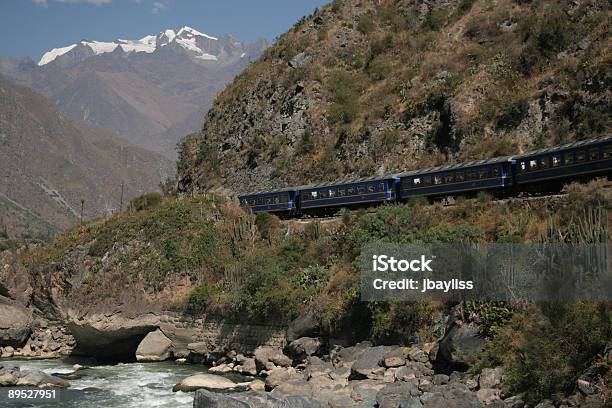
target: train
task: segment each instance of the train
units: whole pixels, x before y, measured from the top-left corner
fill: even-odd
[[[472,195],[482,191],[498,196],[508,196],[529,193],[551,191],[572,180],[604,176],[610,177],[612,170],[612,135],[593,139],[577,141],[512,156],[505,156],[409,171],[377,177],[357,178],[348,178],[316,184],[267,190],[261,190],[237,195],[241,206],[254,213],[266,212],[285,217],[313,214],[333,213],[342,208],[364,207],[405,202],[414,197],[424,197],[430,200],[442,198]]]

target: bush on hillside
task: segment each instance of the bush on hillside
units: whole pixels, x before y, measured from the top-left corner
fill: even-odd
[[[163,198],[161,194],[156,192],[146,193],[131,200],[127,207],[130,212],[136,212],[145,210],[150,209],[160,204]]]
[[[604,349],[612,334],[612,305],[608,303],[580,302],[567,304],[553,303],[544,303],[531,307],[524,313],[516,314],[508,324],[499,330],[497,336],[487,343],[486,353],[490,363],[503,365],[506,369],[505,385],[511,394],[523,393],[527,402],[534,405],[543,399],[559,393],[570,394],[574,392],[577,379]]]

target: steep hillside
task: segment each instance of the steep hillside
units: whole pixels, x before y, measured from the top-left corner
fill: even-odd
[[[119,208],[121,197],[121,186],[124,182],[124,200],[159,188],[159,182],[171,172],[170,162],[158,154],[136,147],[118,139],[110,132],[94,128],[60,114],[51,103],[42,96],[25,88],[17,86],[0,77],[0,217],[1,223],[0,230],[11,238],[27,235],[39,238],[45,238],[76,223],[80,217],[81,200],[84,200],[84,218],[97,217]]]
[[[0,59],[0,72],[14,81],[43,93],[64,113],[95,126],[115,131],[131,143],[163,154],[172,159],[176,159],[176,145],[182,137],[201,127],[202,118],[218,92],[253,59],[258,57],[268,44],[263,40],[250,44],[241,43],[229,36],[213,38],[186,26],[179,30],[166,30],[156,36],[148,36],[140,40],[118,40],[114,42],[82,41],[76,44],[47,52],[37,64],[31,60]]]
[[[609,2],[601,0],[573,2],[550,0],[448,0],[442,1],[338,0],[298,22],[221,93],[208,113],[202,130],[184,141],[179,164],[180,188],[186,191],[202,189],[221,184],[239,191],[274,185],[294,184],[333,179],[343,175],[361,175],[391,172],[436,164],[517,152],[533,147],[600,135],[610,130],[612,68]]]

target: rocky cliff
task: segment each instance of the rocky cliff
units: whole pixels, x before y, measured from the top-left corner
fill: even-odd
[[[180,187],[184,190],[204,189],[221,184],[240,191],[275,185],[296,184],[333,179],[343,175],[367,175],[516,152],[528,148],[599,135],[609,130],[611,105],[610,6],[607,1],[590,1],[446,0],[442,1],[338,0],[298,22],[221,93],[206,117],[202,130],[184,140],[179,165]]]

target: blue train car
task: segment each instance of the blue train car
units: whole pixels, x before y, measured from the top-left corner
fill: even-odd
[[[386,177],[379,177],[361,178],[340,180],[335,182],[306,186],[298,188],[297,196],[300,210],[305,211],[312,209],[328,207],[356,206],[366,204],[374,204],[388,202],[394,202],[396,198],[396,184],[399,180],[390,175]]]
[[[553,182],[590,175],[610,173],[612,169],[612,136],[602,137],[602,138],[578,141],[535,151],[516,156],[516,182],[519,186],[539,182]]]
[[[512,156],[474,161],[452,165],[440,166],[427,169],[416,170],[398,174],[400,180],[399,189],[400,199],[406,199],[415,196],[449,196],[482,190],[498,190],[512,186],[513,180],[512,170],[513,164]]]
[[[289,213],[293,212],[297,209],[295,200],[296,192],[295,188],[290,187],[282,189],[254,192],[238,196],[241,206],[249,209],[254,213],[262,212],[281,213]]]

